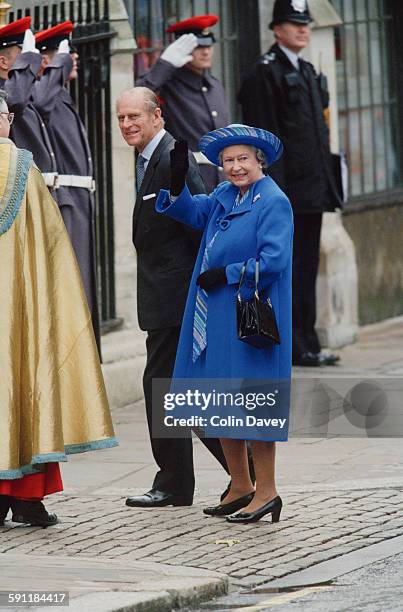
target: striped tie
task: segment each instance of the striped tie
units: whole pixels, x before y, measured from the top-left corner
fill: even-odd
[[[144,178],[145,172],[145,164],[147,160],[146,158],[141,155],[138,155],[136,165],[136,188],[137,192],[139,192]]]

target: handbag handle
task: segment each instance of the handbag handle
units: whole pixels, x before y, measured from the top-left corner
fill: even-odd
[[[259,261],[260,260],[256,259],[255,268],[255,295],[258,300],[259,298],[258,290],[259,276],[260,268]],[[237,292],[238,300],[241,301],[240,292],[246,270],[246,266],[247,262],[246,261],[243,265],[241,270],[240,279]]]

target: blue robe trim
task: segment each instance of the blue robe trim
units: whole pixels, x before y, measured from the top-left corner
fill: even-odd
[[[25,192],[27,179],[29,170],[33,162],[33,158],[32,153],[23,149],[11,148],[9,171],[6,188],[0,200],[0,236],[10,229],[20,209]]]
[[[57,462],[67,462],[67,455],[115,447],[119,444],[115,436],[107,439],[94,441],[86,443],[69,445],[65,446],[64,452],[57,452],[38,455],[33,456],[31,464],[24,465],[17,469],[0,471],[0,480],[12,480],[19,479],[25,476],[38,473],[39,466],[46,463]]]

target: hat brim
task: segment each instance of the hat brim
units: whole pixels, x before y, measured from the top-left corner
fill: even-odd
[[[300,17],[296,16],[289,16],[291,17],[287,17],[280,20],[273,21],[269,24],[269,28],[272,29],[276,25],[280,25],[283,23],[295,23],[299,25],[308,25],[313,22],[313,19],[309,17],[301,16]]]
[[[205,135],[200,141],[199,146],[201,151],[208,159],[212,163],[217,166],[221,165],[219,157],[220,152],[226,148],[235,145],[243,144],[252,146],[263,151],[266,157],[266,165],[270,166],[281,157],[283,150],[283,146],[279,138],[269,132],[255,128],[256,131],[260,131],[265,134],[265,138],[257,136],[236,134],[232,135],[224,135],[225,128],[220,130],[216,130]]]
[[[215,43],[215,39],[213,35],[206,37],[197,37],[197,46],[200,47],[211,47]]]

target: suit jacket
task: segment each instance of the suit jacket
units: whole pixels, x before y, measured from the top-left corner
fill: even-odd
[[[167,131],[158,145],[149,161],[140,190],[137,195],[133,216],[133,241],[137,254],[137,303],[138,319],[140,328],[147,331],[172,327],[181,325],[189,285],[202,234],[187,226],[155,212],[155,205],[160,189],[169,189],[170,179],[170,153],[175,141]],[[205,193],[205,188],[193,155],[189,153],[189,170],[186,182],[192,194]]]

